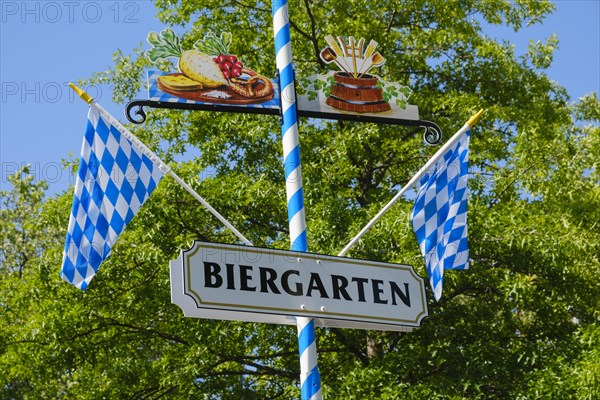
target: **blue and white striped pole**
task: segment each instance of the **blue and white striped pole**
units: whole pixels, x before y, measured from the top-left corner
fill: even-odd
[[[272,0],[272,9],[275,41],[276,63],[279,72],[281,100],[283,152],[290,234],[291,249],[297,251],[304,252],[308,250],[302,181],[296,99],[294,81],[287,0]],[[317,362],[316,340],[313,320],[305,317],[297,317],[298,339],[301,373],[300,378],[301,384],[302,400],[322,399],[320,377]]]

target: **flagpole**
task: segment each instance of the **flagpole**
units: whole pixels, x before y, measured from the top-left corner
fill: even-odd
[[[372,226],[398,201],[405,192],[418,182],[425,172],[429,170],[443,155],[447,150],[456,144],[456,143],[464,133],[477,123],[477,122],[485,110],[481,109],[467,121],[465,125],[444,144],[430,159],[413,177],[386,205],[344,248],[338,255],[340,257],[345,255]]]
[[[164,174],[168,174],[197,200],[212,214],[238,237],[245,245],[253,246],[253,244],[243,235],[226,219],[184,181],[165,163],[153,152],[131,132],[83,90],[72,83],[68,84],[79,96],[83,100],[91,107],[93,107],[99,112],[114,126],[154,163],[156,163]]]
[[[296,99],[290,37],[290,32],[287,0],[272,0],[272,10],[276,59],[276,65],[279,71],[279,84],[281,97],[282,131],[283,152],[290,233],[291,250],[303,252],[308,251],[301,169],[298,125]],[[318,369],[314,320],[304,317],[296,317],[298,332],[298,342],[300,358],[300,379],[302,400],[322,399],[320,376]]]

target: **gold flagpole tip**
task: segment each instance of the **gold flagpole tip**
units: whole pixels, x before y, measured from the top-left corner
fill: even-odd
[[[467,124],[470,126],[468,127],[472,127],[477,123],[484,111],[484,109],[481,109],[467,121]]]
[[[95,100],[90,96],[83,90],[74,84],[73,83],[69,83],[69,85],[76,93],[80,98],[88,104],[90,104]]]

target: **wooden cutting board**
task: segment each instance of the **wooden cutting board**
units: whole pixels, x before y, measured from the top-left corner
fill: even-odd
[[[157,79],[157,85],[159,89],[171,95],[185,99],[208,103],[227,104],[237,105],[262,103],[272,99],[274,95],[274,91],[272,89],[266,96],[260,97],[256,97],[250,98],[244,97],[235,92],[229,87],[223,86],[218,88],[204,89],[194,91],[184,90],[174,90],[166,87],[161,83],[160,79]],[[254,89],[259,91],[263,89],[265,85],[261,82],[258,82],[254,87]],[[183,75],[179,73],[173,73],[168,75],[177,76]]]

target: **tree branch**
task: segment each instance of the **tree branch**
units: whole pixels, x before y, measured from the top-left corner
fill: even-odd
[[[311,26],[311,30],[312,36],[311,41],[313,45],[313,49],[315,53],[315,57],[318,63],[320,64],[321,68],[325,67],[325,62],[321,59],[319,46],[317,38],[316,28],[316,23],[309,4],[309,0],[304,0],[304,4],[308,14]]]
[[[140,327],[133,325],[116,321],[110,318],[107,319],[113,321],[105,326],[115,326],[127,328],[139,333],[147,335],[149,334],[157,336],[163,339],[175,342],[181,344],[185,345],[189,345],[189,342],[181,338],[164,333],[161,332],[149,327]]]
[[[359,349],[351,343],[349,341],[340,329],[336,328],[331,328],[330,330],[336,337],[341,344],[349,351],[356,356],[363,365],[364,366],[369,366],[369,360],[367,356]]]

